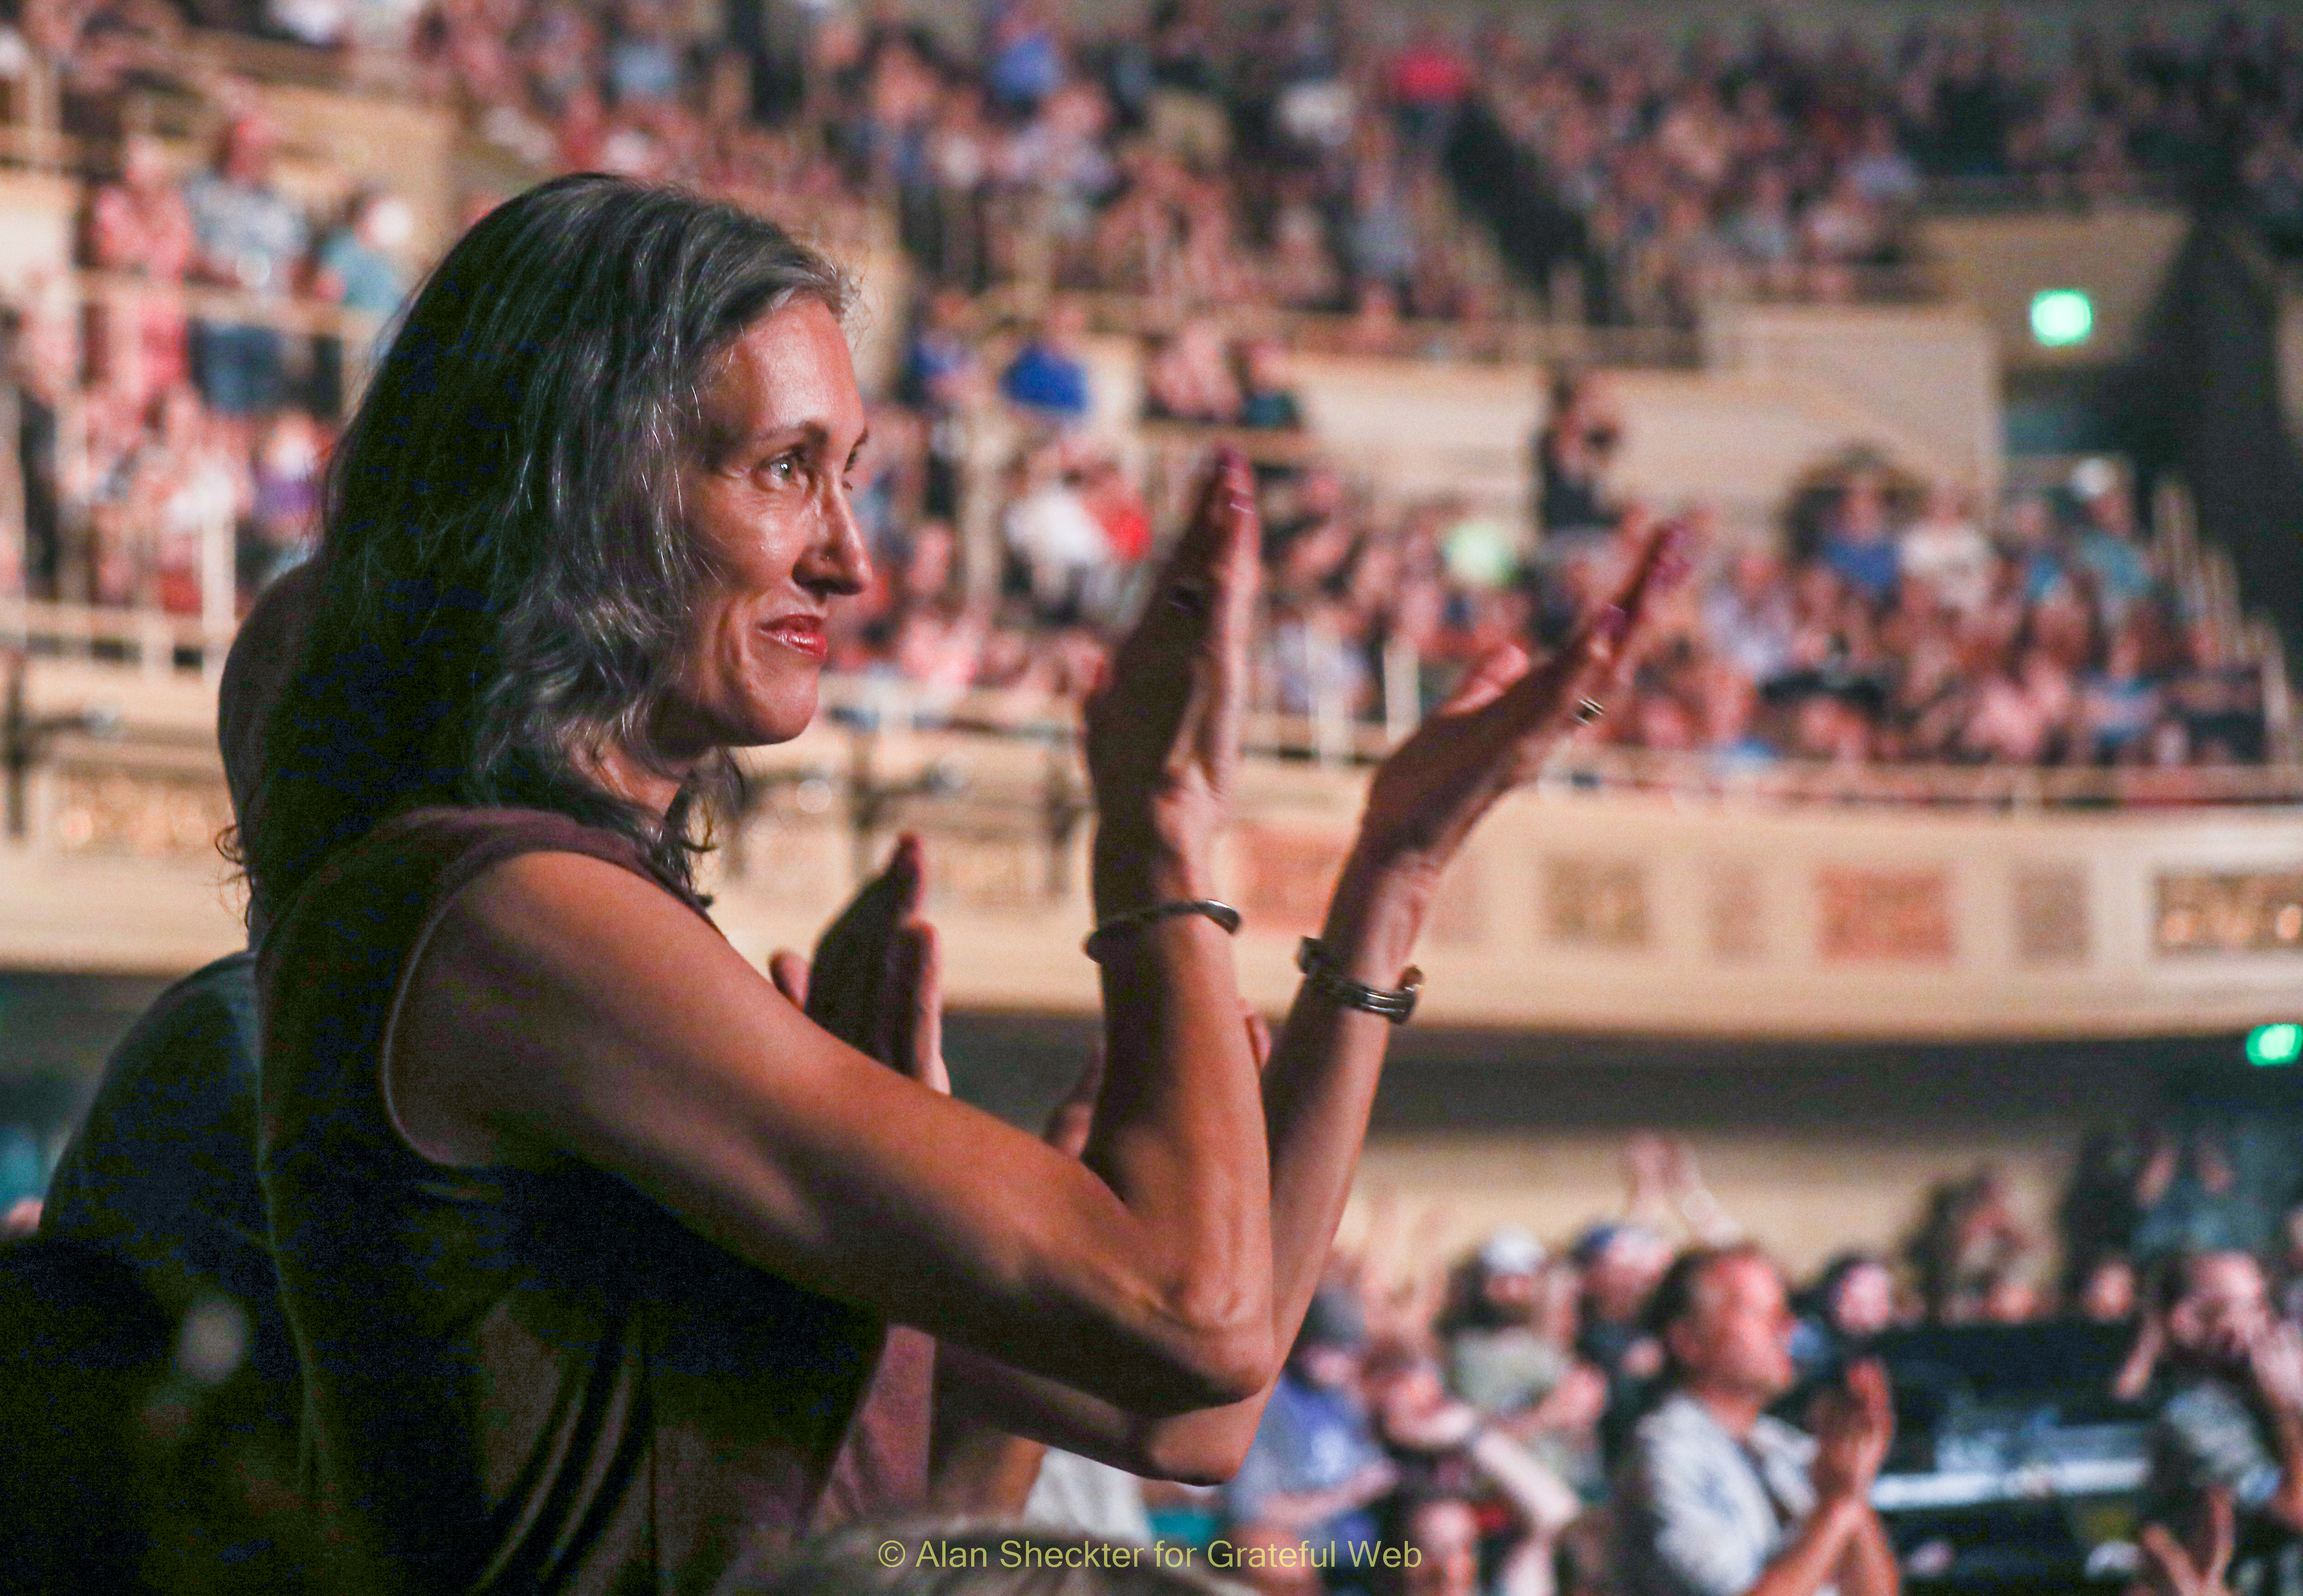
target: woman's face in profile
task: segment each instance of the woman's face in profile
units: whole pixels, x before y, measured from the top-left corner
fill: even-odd
[[[871,576],[847,483],[864,440],[865,419],[845,336],[831,312],[818,301],[805,299],[758,320],[732,346],[704,401],[704,448],[682,466],[681,490],[687,526],[705,556],[707,575],[691,614],[680,692],[658,722],[659,752],[674,759],[694,758],[714,747],[769,744],[798,736],[813,717],[828,648],[826,617],[833,599],[860,592]]]

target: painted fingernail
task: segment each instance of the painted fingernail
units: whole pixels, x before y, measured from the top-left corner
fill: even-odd
[[[1621,605],[1608,604],[1593,618],[1592,631],[1594,636],[1610,644],[1619,643],[1627,633],[1630,626],[1629,612]]]
[[[1669,590],[1683,582],[1694,570],[1693,562],[1683,553],[1668,549],[1658,557],[1653,570],[1652,581],[1658,590]]]

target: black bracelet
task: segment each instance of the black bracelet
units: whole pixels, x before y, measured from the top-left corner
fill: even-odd
[[[1083,942],[1083,950],[1091,959],[1101,962],[1101,946],[1107,939],[1133,933],[1162,919],[1185,915],[1202,915],[1230,934],[1236,934],[1243,921],[1239,910],[1213,899],[1174,899],[1109,917],[1101,921]]]
[[[1411,966],[1402,974],[1400,988],[1388,989],[1369,986],[1347,978],[1335,967],[1330,952],[1320,940],[1306,936],[1300,942],[1295,963],[1312,991],[1346,1006],[1380,1016],[1395,1025],[1405,1023],[1413,1012],[1419,996],[1422,976],[1419,968]]]

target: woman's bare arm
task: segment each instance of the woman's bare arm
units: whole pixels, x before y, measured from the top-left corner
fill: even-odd
[[[1588,618],[1580,633],[1537,671],[1514,649],[1489,657],[1453,700],[1387,760],[1371,783],[1367,812],[1323,924],[1322,939],[1352,980],[1385,988],[1396,984],[1446,865],[1500,794],[1527,777],[1573,722],[1580,698],[1602,695],[1627,661],[1629,639],[1649,595],[1684,577],[1687,561],[1666,533],[1651,539],[1617,603]],[[1386,1019],[1337,1004],[1306,988],[1297,997],[1262,1075],[1264,1112],[1270,1133],[1272,1339],[1279,1349],[1289,1347],[1305,1315],[1347,1197],[1392,1026]],[[1158,1477],[1219,1481],[1236,1469],[1252,1439],[1278,1372],[1251,1399],[1177,1416],[1147,1416],[987,1359],[955,1355],[944,1366],[956,1384],[963,1381],[989,1420],[1020,1433]]]
[[[420,1152],[450,1164],[574,1157],[626,1179],[723,1247],[766,1269],[1144,1414],[1182,1411],[1247,1397],[1275,1373],[1267,1136],[1225,933],[1200,916],[1160,920],[1117,942],[1106,962],[1108,1065],[1093,1135],[1082,1162],[887,1069],[815,1026],[696,916],[640,876],[587,857],[544,853],[509,860],[461,891],[412,965],[384,1071],[405,1133]],[[1162,580],[1183,602],[1154,600],[1089,713],[1087,752],[1099,804],[1096,890],[1101,914],[1205,892],[1209,856],[1229,803],[1259,556],[1244,461],[1233,458],[1215,473]]]
[[[789,1279],[1045,1373],[1140,1412],[1173,1412],[1235,1398],[1262,1385],[1272,1365],[1267,1232],[1175,1186],[1204,1178],[1235,1204],[1264,1168],[1260,1114],[1244,1127],[1218,1079],[1228,1059],[1187,1052],[1157,1060],[1174,1076],[1143,1121],[1107,1155],[1126,1190],[1025,1134],[890,1070],[818,1028],[700,918],[628,870],[582,856],[539,852],[497,866],[456,897],[409,976],[386,1074],[396,1111],[411,1144],[435,1161],[462,1166],[573,1157],[627,1180],[721,1246]],[[1203,921],[1162,926],[1177,960],[1221,961],[1221,931]]]

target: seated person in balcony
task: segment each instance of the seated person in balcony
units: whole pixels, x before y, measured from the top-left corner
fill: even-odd
[[[1085,422],[1092,409],[1088,370],[1079,347],[1085,330],[1085,316],[1075,303],[1059,302],[1000,375],[1000,390],[1003,397],[1027,412],[1067,426]]]
[[[1607,534],[1617,518],[1601,481],[1606,467],[1621,441],[1623,426],[1607,391],[1597,376],[1565,369],[1555,376],[1549,389],[1549,413],[1534,446],[1540,529],[1548,539],[1564,534]]]
[[[1793,1385],[1793,1322],[1781,1276],[1756,1247],[1740,1245],[1691,1250],[1675,1260],[1655,1292],[1648,1322],[1668,1355],[1662,1402],[1638,1424],[1616,1482],[1616,1576],[1625,1596],[1894,1596],[1901,1580],[1893,1550],[1868,1497],[1892,1436],[1893,1418],[1885,1372],[1872,1362],[1850,1368],[1844,1386],[1818,1401],[1813,1437],[1763,1412]]]
[[[1889,517],[1885,486],[1877,472],[1860,468],[1851,471],[1826,522],[1819,556],[1852,590],[1873,604],[1886,603],[1895,592],[1899,573],[1898,544]]]
[[[2237,1555],[2227,1583],[2230,1591],[2287,1596],[2303,1589],[2303,1331],[2273,1318],[2263,1270],[2253,1254],[2235,1250],[2180,1253],[2166,1259],[2157,1281],[2156,1307],[2164,1323],[2167,1389],[2151,1429],[2151,1471],[2146,1490],[2145,1516],[2183,1533],[2199,1515],[2210,1490],[2229,1491],[2237,1517]]]
[[[414,234],[414,216],[406,202],[384,189],[374,185],[364,187],[349,202],[342,222],[325,237],[316,251],[311,282],[312,297],[378,321],[379,325],[398,309],[408,291],[409,276],[401,258]],[[321,364],[329,368],[322,382],[321,409],[331,415],[341,410],[346,382],[355,382],[371,362],[373,336],[352,341],[350,348],[334,338],[321,341]]]
[[[1958,493],[1936,484],[1928,488],[1919,518],[1902,533],[1896,544],[1899,577],[1928,583],[1941,604],[1963,615],[1978,613],[1987,601],[1996,557],[1988,539],[1966,511]]]
[[[133,134],[122,140],[119,180],[99,186],[91,198],[89,239],[89,263],[101,270],[137,274],[162,283],[180,282],[192,263],[196,247],[192,222],[181,192],[168,173],[162,147],[148,135]],[[92,308],[89,325],[90,376],[139,406],[188,377],[185,319],[180,304],[155,300],[112,302]]]
[[[1239,351],[1240,426],[1253,429],[1296,430],[1304,426],[1300,402],[1286,379],[1284,349],[1275,339],[1255,339],[1245,343]]]
[[[214,167],[185,180],[183,190],[198,248],[197,270],[208,282],[263,299],[285,300],[308,248],[308,227],[301,211],[272,183],[269,174],[275,137],[269,122],[252,112],[235,117],[225,128]],[[202,397],[212,409],[228,416],[244,416],[271,409],[283,398],[283,335],[267,325],[201,324],[194,329],[194,369]]]
[[[1073,1159],[947,1094],[933,933],[903,913],[837,947],[807,978],[780,959],[772,983],[721,937],[695,892],[692,806],[728,749],[792,739],[814,719],[831,610],[871,580],[848,480],[865,431],[831,266],[764,219],[680,192],[588,175],[542,185],[489,213],[434,271],[340,446],[306,644],[273,716],[247,863],[257,895],[282,906],[258,961],[265,1031],[260,1167],[283,1298],[303,1362],[306,1454],[344,1588],[572,1591],[730,1588],[807,1530],[921,1500],[932,1370],[938,1410],[1151,1474],[1214,1482],[1238,1467],[1309,1304],[1347,1193],[1389,1032],[1375,987],[1396,987],[1438,874],[1478,819],[1613,678],[1664,551],[1541,670],[1501,648],[1379,768],[1320,943],[1337,969],[1310,980],[1259,1074],[1209,873],[1236,780],[1259,536],[1244,460],[1221,462],[1086,717],[1085,754],[1099,811],[1092,882],[1109,1012],[1104,1084],[1084,1154]]]
[[[1145,369],[1145,418],[1225,426],[1238,422],[1243,398],[1230,371],[1219,329],[1203,318],[1188,322],[1152,356]]]

